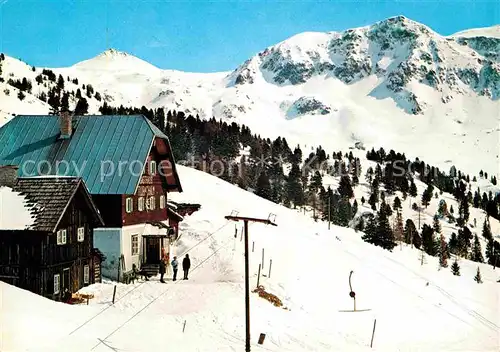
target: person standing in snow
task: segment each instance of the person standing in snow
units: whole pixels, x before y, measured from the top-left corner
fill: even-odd
[[[173,270],[173,281],[176,281],[177,272],[178,268],[178,263],[177,258],[175,255],[171,263]]]
[[[159,269],[160,275],[160,281],[161,283],[165,283],[164,279],[163,278],[166,271],[166,263],[165,258],[162,258],[160,261]]]
[[[183,265],[184,276],[183,280],[188,280],[188,273],[190,268],[191,262],[190,264],[190,259],[187,253],[185,257],[183,260],[182,267]]]

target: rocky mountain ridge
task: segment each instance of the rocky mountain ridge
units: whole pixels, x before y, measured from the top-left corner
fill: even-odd
[[[235,85],[252,84],[262,76],[269,83],[280,85],[301,85],[314,76],[334,77],[346,84],[352,84],[373,74],[380,79],[380,84],[370,93],[375,97],[391,95],[396,102],[407,101],[410,107],[406,112],[417,114],[422,113],[422,104],[426,104],[425,100],[419,99],[409,84],[412,80],[427,85],[440,92],[443,103],[447,103],[457,94],[469,94],[474,93],[498,100],[500,93],[500,39],[493,37],[443,37],[421,24],[410,20],[401,15],[375,24],[371,26],[347,30],[343,32],[300,34],[266,49],[245,62],[230,75],[230,82]]]

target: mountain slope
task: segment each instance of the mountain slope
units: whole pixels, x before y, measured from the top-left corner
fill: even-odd
[[[491,173],[498,173],[500,105],[500,40],[497,34],[499,26],[467,31],[444,37],[425,26],[399,15],[372,25],[342,32],[302,33],[261,51],[231,72],[201,74],[159,69],[131,55],[111,49],[93,58],[66,68],[53,70],[65,76],[77,77],[82,81],[91,83],[109,105],[175,109],[205,118],[214,117],[247,125],[256,133],[273,138],[281,135],[294,144],[309,146],[321,144],[326,150],[352,147],[358,141],[369,147],[393,149],[406,153],[411,158],[419,157],[446,170],[453,164],[470,173],[486,168]],[[4,76],[11,73],[19,77],[27,76],[26,67],[13,69],[4,68]],[[90,112],[96,112],[102,102],[90,103]]]
[[[94,351],[121,350],[146,351],[164,349],[167,344],[183,351],[239,351],[244,345],[243,243],[240,236],[242,224],[227,222],[223,217],[238,209],[239,215],[268,218],[269,213],[275,214],[278,227],[255,224],[249,226],[250,244],[255,249],[250,254],[251,289],[256,286],[258,267],[265,249],[264,267],[260,281],[267,291],[279,297],[287,309],[276,307],[255,293],[251,293],[251,326],[252,350],[291,351],[369,351],[409,351],[422,350],[445,351],[498,350],[498,274],[490,266],[460,260],[461,276],[454,276],[449,269],[438,271],[437,258],[427,258],[424,266],[420,265],[419,252],[406,246],[391,253],[363,242],[355,231],[334,226],[328,231],[325,223],[318,223],[296,211],[273,204],[205,173],[180,166],[179,171],[186,192],[171,196],[176,201],[200,202],[203,207],[180,224],[182,236],[175,252],[180,258],[188,249],[192,262],[190,281],[159,283],[157,278],[145,283],[117,285],[116,304],[110,305],[114,285],[107,283],[93,285],[84,290],[96,294],[88,306],[68,307],[64,304],[51,302],[0,283],[0,300],[3,304],[0,326],[3,333],[2,350],[57,351],[87,351],[103,341]],[[352,288],[356,292],[357,309],[372,309],[366,312],[349,313],[338,311],[353,309],[353,303],[349,295],[348,276],[353,270]],[[25,330],[43,318],[43,325],[37,324],[36,339],[26,339]],[[475,284],[473,277],[479,265],[485,283]],[[374,318],[377,322],[373,350],[369,347]],[[260,333],[266,333],[265,345],[255,343]]]

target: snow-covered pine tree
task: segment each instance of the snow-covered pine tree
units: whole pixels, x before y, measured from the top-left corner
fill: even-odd
[[[474,278],[474,280],[478,283],[482,283],[481,272],[480,274],[480,269],[478,266],[477,271],[477,272]]]
[[[454,262],[451,267],[451,268],[453,275],[460,276],[460,266],[459,266],[457,261],[456,258]]]

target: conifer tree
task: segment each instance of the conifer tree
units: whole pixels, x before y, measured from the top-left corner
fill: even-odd
[[[365,196],[362,196],[361,201],[361,202],[363,206],[366,201],[364,197]]]
[[[357,213],[358,209],[358,205],[357,200],[354,200],[352,207],[352,216],[354,217]]]
[[[366,175],[365,177],[367,182],[370,184],[372,184],[373,179],[374,175],[374,172],[372,167],[369,167],[367,170]]]
[[[489,240],[487,245],[486,248],[486,256],[488,263],[488,264],[492,265],[496,268],[500,263],[500,244],[499,242],[492,239],[490,240]]]
[[[429,184],[427,189],[423,192],[421,201],[423,206],[424,205],[427,208],[431,201],[433,192],[432,185]]]
[[[399,198],[399,197],[396,196],[394,199],[393,204],[393,208],[395,211],[399,211],[402,210],[402,206],[401,201]]]
[[[366,223],[365,228],[365,233],[362,237],[363,240],[368,243],[375,245],[377,245],[378,241],[377,230],[378,227],[377,220],[373,214],[368,214]]]
[[[58,76],[57,87],[59,90],[63,90],[64,88],[64,79],[61,74]]]
[[[256,188],[256,195],[266,199],[271,200],[271,185],[270,183],[268,174],[264,171],[262,171],[257,181]]]
[[[457,235],[458,243],[458,255],[463,256],[461,257],[467,258],[468,253],[469,249],[471,246],[471,241],[473,238],[473,236],[471,232],[466,225],[463,228],[458,230],[458,237]]]
[[[349,221],[353,219],[351,203],[350,205],[348,198],[342,197],[341,197],[338,202],[338,209],[335,213],[335,218],[336,222],[335,223],[340,226],[346,227],[349,225]]]
[[[458,224],[462,227],[466,224],[469,219],[470,212],[469,211],[469,205],[468,201],[466,197],[462,197],[460,201],[459,212],[459,220],[457,220]]]
[[[447,208],[447,204],[445,200],[443,198],[439,203],[438,211],[439,217],[443,218],[447,216],[448,216],[449,213]]]
[[[402,215],[401,215],[400,211],[397,211],[396,216],[394,230],[394,236],[395,240],[400,242],[401,244],[405,239],[404,228]]]
[[[89,106],[87,100],[84,98],[80,98],[75,108],[75,112],[74,110],[75,115],[83,115],[88,113],[88,110]]]
[[[444,237],[441,233],[440,238],[440,242],[439,257],[439,261],[440,267],[444,267],[444,268],[448,267],[447,261],[448,257],[448,252],[447,245],[445,241]]]
[[[474,243],[472,251],[472,255],[471,259],[476,262],[482,263],[485,261],[484,260],[481,247],[477,234],[475,235],[474,236]]]
[[[412,219],[407,219],[405,224],[404,233],[404,237],[405,243],[415,245],[418,249],[420,247],[420,243],[418,247],[416,242],[420,242],[420,241],[415,241],[415,237],[419,237],[418,231]]]
[[[486,217],[483,223],[482,235],[485,239],[489,241],[489,240],[493,238],[489,222],[487,219]]]
[[[441,228],[438,216],[436,214],[433,219],[433,229],[436,234],[442,233],[441,232]]]
[[[371,185],[371,193],[368,202],[373,210],[376,210],[376,206],[378,202],[379,184],[379,182],[377,178],[374,178]]]
[[[432,228],[426,224],[424,224],[422,228],[422,238],[423,250],[428,254],[432,256],[436,256],[438,252],[438,248],[439,248],[434,237],[434,232]]]
[[[65,92],[64,93],[61,100],[60,105],[61,110],[69,110],[69,93]]]
[[[415,184],[413,180],[412,178],[409,190],[409,195],[413,198],[417,197],[418,194],[416,185]]]
[[[295,152],[295,159],[292,165],[291,170],[288,176],[287,183],[287,195],[289,200],[293,205],[295,209],[297,205],[298,206],[302,206],[304,203],[304,193],[302,185],[301,174],[299,166],[297,161],[299,153]]]
[[[475,281],[480,284],[481,283],[483,282],[482,279],[479,266],[478,266],[476,274],[474,278]]]
[[[456,233],[453,232],[449,239],[448,246],[449,251],[451,254],[458,255],[458,239]]]
[[[460,276],[460,266],[459,266],[457,261],[456,258],[451,267],[451,268],[453,275]]]
[[[389,223],[386,204],[385,202],[381,204],[381,208],[378,214],[377,222],[378,222],[377,234],[378,240],[378,245],[385,249],[391,251],[397,245],[394,240],[394,236],[393,232]]]
[[[341,176],[339,186],[337,190],[341,197],[344,198],[350,199],[350,198],[354,197],[353,188],[352,190],[351,182],[349,178],[349,176],[345,175]]]

